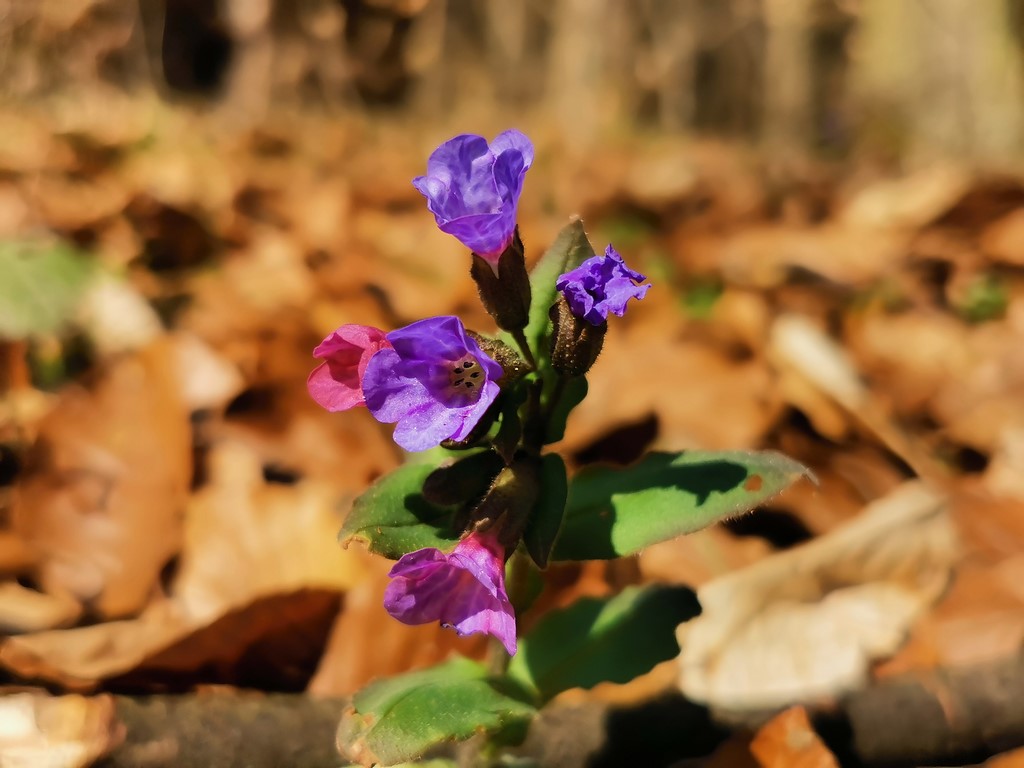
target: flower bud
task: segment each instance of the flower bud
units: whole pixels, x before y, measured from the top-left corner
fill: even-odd
[[[588,372],[596,360],[602,348],[605,334],[607,330],[607,322],[594,325],[573,313],[565,296],[560,294],[558,300],[550,309],[549,316],[553,324],[553,331],[551,339],[551,363],[554,370],[563,375],[571,377],[584,375]]]
[[[467,332],[474,339],[482,351],[489,357],[500,365],[503,371],[502,376],[497,381],[499,387],[504,390],[517,381],[524,375],[531,370],[514,349],[500,340],[486,337],[472,331]]]
[[[505,552],[511,552],[517,547],[540,492],[541,467],[539,458],[534,456],[522,456],[498,473],[486,495],[472,515],[472,524],[476,530],[485,531],[496,538],[505,548]]]
[[[486,450],[458,459],[451,463],[440,466],[427,476],[422,491],[424,498],[430,503],[442,506],[452,506],[469,502],[476,502],[484,496],[501,470],[506,466],[504,460],[494,450]]]
[[[523,244],[516,229],[513,239],[494,264],[474,252],[471,269],[471,275],[477,285],[482,303],[499,327],[507,331],[516,331],[525,328],[528,322],[531,297],[529,277],[525,264]]]

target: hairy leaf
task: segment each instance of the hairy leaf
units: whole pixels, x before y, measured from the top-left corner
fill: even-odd
[[[634,465],[619,469],[595,467],[583,471],[571,480],[564,524],[553,554],[555,560],[611,559],[632,554],[650,545],[701,529],[711,524],[751,510],[809,472],[803,465],[776,452],[718,452],[689,451],[677,454],[651,453]]]

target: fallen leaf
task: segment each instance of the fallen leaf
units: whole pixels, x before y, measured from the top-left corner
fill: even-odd
[[[608,335],[603,352],[588,379],[590,386],[587,397],[574,412],[567,426],[565,442],[566,450],[575,451],[592,443],[612,427],[639,422],[654,413],[658,421],[658,445],[674,450],[690,447],[717,449],[754,448],[778,416],[782,404],[771,388],[772,373],[766,363],[760,358],[736,361],[709,343],[697,341],[675,342],[666,332],[654,333],[645,325],[623,328],[617,327]],[[621,396],[627,390],[630,397]]]
[[[1009,751],[991,758],[983,764],[983,768],[1024,768],[1024,748]]]
[[[5,582],[0,585],[0,632],[11,634],[37,631],[70,625],[81,615],[81,605],[71,597],[50,595],[33,590],[14,582]]]
[[[98,354],[105,356],[140,349],[153,342],[163,335],[163,327],[158,315],[145,299],[126,281],[107,275],[103,275],[91,283],[82,297],[77,313],[79,322]]]
[[[885,179],[873,182],[852,195],[839,215],[840,220],[855,228],[897,229],[914,229],[932,222],[951,209],[968,192],[971,182],[970,176],[961,169],[945,165],[937,165],[898,179]]]
[[[191,434],[187,416],[175,389],[167,347],[158,344],[112,363],[90,391],[70,386],[42,424],[25,473],[19,478],[13,501],[13,530],[39,554],[34,574],[43,591],[57,595],[70,594],[90,605],[101,617],[117,617],[137,612],[149,599],[163,566],[180,549],[181,519],[191,475]]]
[[[731,283],[738,286],[764,289],[777,286],[787,281],[790,271],[797,268],[835,284],[846,286],[868,285],[889,272],[905,258],[906,246],[902,236],[888,231],[858,228],[832,223],[800,228],[790,225],[757,225],[743,228],[719,243],[717,261],[722,274]]]
[[[0,699],[0,765],[6,768],[84,768],[109,753],[122,742],[125,736],[124,726],[117,721],[114,700],[106,695],[87,698],[75,695],[53,697],[43,694],[26,692],[6,695]]]
[[[686,696],[720,710],[739,713],[760,711],[841,694],[865,682],[871,662],[897,650],[915,619],[938,597],[947,582],[954,557],[954,538],[945,496],[921,482],[911,482],[867,506],[857,519],[814,541],[767,558],[744,569],[709,582],[697,590],[703,615],[680,626],[680,687]]]
[[[182,400],[189,411],[223,408],[245,388],[245,382],[238,368],[201,339],[191,333],[184,332],[173,335],[171,352],[175,363],[175,374]]]
[[[1017,266],[1024,266],[1024,208],[1018,208],[989,225],[980,233],[979,244],[983,251],[997,261]]]
[[[367,553],[343,551],[335,541],[340,522],[334,491],[322,483],[306,481],[288,485],[265,482],[256,453],[239,443],[223,442],[210,450],[210,481],[191,499],[186,513],[184,545],[178,574],[171,584],[169,597],[152,603],[138,618],[12,637],[0,643],[0,664],[24,678],[50,680],[76,690],[90,690],[103,680],[121,680],[124,685],[141,686],[143,681],[165,680],[169,670],[190,670],[196,679],[238,683],[260,672],[245,666],[254,658],[270,658],[272,648],[279,653],[274,670],[264,669],[264,682],[277,674],[278,685],[304,683],[321,651],[338,606],[337,596],[365,577]]]
[[[872,390],[866,386],[847,352],[807,318],[793,314],[778,316],[772,326],[769,355],[777,367],[798,375],[827,395],[876,436],[891,450],[922,476],[936,477],[943,475],[932,459],[890,418]]]
[[[838,768],[838,761],[823,743],[811,725],[806,710],[798,706],[783,711],[760,728],[750,744],[750,750],[761,768]]]
[[[344,552],[336,542],[342,519],[335,507],[336,497],[331,487],[318,481],[286,485],[264,482],[262,466],[254,452],[240,444],[227,441],[214,447],[208,460],[211,482],[190,499],[185,524],[185,540],[179,572],[171,591],[195,622],[206,622],[257,597],[308,588],[322,588],[343,591],[362,579],[364,568],[360,554]]]

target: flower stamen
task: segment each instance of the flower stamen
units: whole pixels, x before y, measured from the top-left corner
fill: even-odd
[[[476,388],[477,383],[468,379],[475,379],[480,377],[479,362],[471,356],[468,355],[455,363],[451,370],[449,377],[449,386],[453,393],[465,391],[470,392]],[[470,372],[474,368],[478,369]]]

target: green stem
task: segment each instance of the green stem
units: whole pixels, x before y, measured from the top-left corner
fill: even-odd
[[[560,374],[556,380],[544,412],[544,423],[546,428],[564,393],[570,377]]]
[[[537,368],[537,363],[522,328],[510,331],[524,357],[529,366],[535,371]]]
[[[522,605],[528,590],[529,564],[521,551],[517,549],[510,558],[506,585],[507,594],[514,610]],[[506,672],[511,659],[503,644],[495,638],[490,638],[487,650],[487,665],[490,675],[501,676]]]

